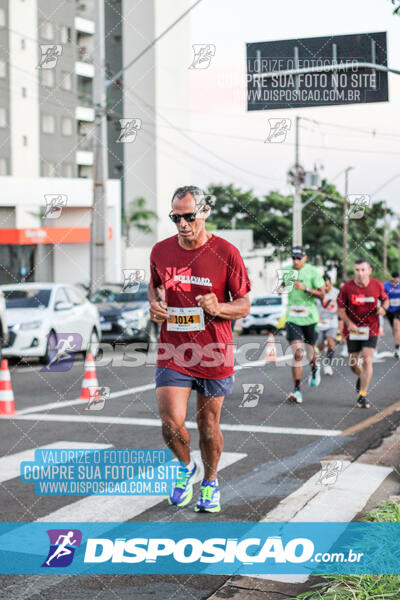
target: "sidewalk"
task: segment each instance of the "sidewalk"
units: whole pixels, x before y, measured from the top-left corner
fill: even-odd
[[[335,484],[329,490],[315,487],[319,474],[314,475],[298,490],[283,500],[266,516],[265,521],[295,520],[300,521],[347,521],[358,521],[369,511],[388,499],[400,501],[400,425],[392,434],[382,439],[382,443],[376,448],[368,450],[352,462],[348,461],[349,457],[327,457],[327,459],[348,459],[343,461],[346,465]],[[287,597],[295,599],[300,594],[321,581],[317,576],[305,580],[307,576],[295,575],[283,577],[277,582],[278,576],[270,579],[265,576],[256,577],[236,576],[230,577],[219,590],[209,597],[209,600],[225,599],[244,600],[282,600]],[[349,515],[352,509],[354,516],[347,519],[339,517],[343,513],[342,509],[347,510]]]

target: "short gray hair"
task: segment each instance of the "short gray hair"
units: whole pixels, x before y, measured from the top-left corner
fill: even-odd
[[[172,196],[171,205],[175,198],[181,199],[185,197],[188,193],[192,195],[195,201],[196,208],[206,204],[206,196],[204,192],[199,187],[195,186],[183,186],[176,189]]]

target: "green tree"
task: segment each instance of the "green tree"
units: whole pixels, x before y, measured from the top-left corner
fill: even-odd
[[[146,207],[147,202],[145,198],[139,197],[130,202],[127,212],[123,219],[123,224],[126,236],[131,225],[140,231],[146,233],[152,233],[153,229],[149,222],[153,220],[158,220],[158,217],[156,213]]]

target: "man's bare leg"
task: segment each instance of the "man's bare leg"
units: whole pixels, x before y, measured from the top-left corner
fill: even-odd
[[[197,411],[196,416],[199,433],[199,442],[204,468],[204,479],[211,482],[217,478],[217,470],[218,464],[223,448],[224,442],[222,433],[219,425],[222,406],[224,400],[224,396],[212,397],[206,397],[198,392],[197,397]]]
[[[360,389],[360,393],[363,393],[367,394],[372,376],[373,372],[373,358],[374,348],[368,347],[363,347],[362,351],[363,359],[361,367],[360,379],[361,385]]]
[[[174,453],[178,459],[186,464],[190,464],[190,435],[185,425],[185,421],[187,410],[187,405],[191,390],[189,387],[166,386],[164,387],[158,387],[156,391],[162,425],[162,432],[165,443]]]

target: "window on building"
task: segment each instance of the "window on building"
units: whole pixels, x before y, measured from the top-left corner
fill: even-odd
[[[70,72],[63,71],[61,77],[61,87],[66,90],[71,91],[72,89],[72,73]]]
[[[27,91],[25,87],[22,87],[22,97],[26,98],[27,96]]]
[[[40,36],[42,39],[49,40],[53,40],[54,38],[54,31],[53,24],[48,21],[42,21],[40,24]]]
[[[71,136],[73,133],[73,123],[72,119],[68,118],[63,118],[62,121],[61,126],[62,134],[66,136]]]
[[[0,59],[0,78],[5,78],[7,75],[7,68],[6,63],[4,60]]]
[[[68,163],[64,163],[62,166],[62,172],[64,177],[72,177],[74,176],[74,172],[73,165]]]
[[[26,48],[26,44],[25,39],[22,38],[20,41],[20,46],[21,50],[25,50]]]
[[[46,114],[42,116],[42,132],[46,134],[54,134],[55,132],[55,116]]]
[[[60,29],[60,40],[62,44],[70,43],[72,40],[72,32],[70,27],[66,26],[61,26]]]
[[[2,107],[0,109],[0,127],[2,127],[3,128],[8,126],[8,118],[7,109],[6,109]]]
[[[50,69],[41,69],[41,83],[43,86],[50,87],[54,87],[55,83],[55,74],[54,70]]]
[[[23,135],[22,138],[22,145],[24,146],[28,146],[28,137],[25,135]]]
[[[8,175],[8,163],[7,158],[0,158],[0,176],[3,176]]]
[[[1,8],[0,11],[0,27],[5,27],[6,25],[6,16],[5,9]]]
[[[52,177],[56,176],[56,163],[55,163],[51,161],[42,161],[42,166],[41,168],[42,172],[42,176],[47,177]]]

